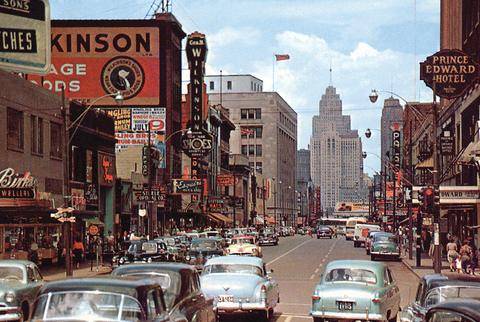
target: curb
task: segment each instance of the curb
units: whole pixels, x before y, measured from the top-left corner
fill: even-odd
[[[411,266],[404,258],[402,258],[402,262],[406,268],[412,272],[418,279],[421,279],[421,277]]]

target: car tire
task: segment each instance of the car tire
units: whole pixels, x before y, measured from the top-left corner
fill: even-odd
[[[366,255],[370,255],[370,252],[368,248],[366,250]]]
[[[259,318],[258,319],[259,321],[263,321],[267,322],[271,320],[272,316],[270,314],[270,309],[268,310],[259,312],[258,315]]]
[[[317,234],[317,239],[321,239],[320,238]]]
[[[21,306],[22,307],[23,321],[27,321],[31,320],[29,318],[29,304],[27,302],[23,302]]]
[[[376,256],[372,255],[371,256],[371,261],[375,261],[376,260]]]
[[[316,322],[324,322],[325,320],[326,319],[320,318],[315,318],[314,316],[313,321]]]
[[[397,315],[393,316],[392,318],[388,319],[388,322],[396,322],[397,320]]]

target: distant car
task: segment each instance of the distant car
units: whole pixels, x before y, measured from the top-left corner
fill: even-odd
[[[360,247],[365,244],[366,239],[370,231],[380,231],[381,229],[379,225],[375,225],[359,223],[355,225],[355,229],[353,239],[354,243],[354,247]]]
[[[17,321],[29,320],[35,299],[40,289],[44,283],[42,276],[39,271],[37,266],[33,262],[22,260],[0,260],[0,321]]]
[[[242,255],[262,257],[263,256],[262,252],[262,248],[258,245],[256,240],[254,236],[245,235],[243,236],[237,236],[232,238],[230,246],[226,250],[226,255]]]
[[[324,273],[312,296],[312,308],[310,313],[315,322],[337,320],[396,321],[397,315],[400,309],[400,292],[396,282],[389,268],[384,263],[359,260],[338,260],[328,263]]]
[[[139,263],[143,262],[146,263],[164,261],[169,261],[168,248],[165,242],[158,240],[151,241],[143,240],[138,241],[131,241],[130,245],[127,251],[118,255],[113,256],[112,261],[112,267],[116,267],[121,265],[133,263]]]
[[[260,232],[258,242],[260,246],[267,245],[274,245],[274,246],[278,245],[279,239],[278,241],[278,236],[273,229],[264,229]]]
[[[427,322],[434,322],[445,321],[452,322],[456,321],[467,322],[476,322],[480,321],[480,301],[476,300],[468,299],[453,299],[434,306],[428,310],[425,320]]]
[[[373,236],[378,233],[382,233],[383,232],[375,231],[370,231],[367,236],[365,240],[365,243],[366,255],[370,255],[371,244],[373,239]]]
[[[213,306],[213,299],[207,299],[200,290],[200,283],[198,273],[192,266],[178,263],[154,263],[150,264],[136,264],[126,265],[113,270],[112,275],[116,277],[125,277],[132,276],[146,278],[150,278],[158,281],[164,293],[165,303],[172,321],[179,321],[212,322],[216,320],[216,316]]]
[[[214,305],[218,314],[222,315],[240,313],[259,313],[261,319],[268,320],[273,316],[274,310],[279,301],[279,290],[277,282],[267,272],[263,260],[257,257],[233,256],[224,256],[210,259],[206,264],[201,277],[201,287],[203,292],[208,296],[214,298]]]
[[[328,238],[332,239],[333,233],[332,229],[330,227],[326,226],[319,226],[318,228],[317,226],[316,233],[317,239],[324,238]]]
[[[370,252],[371,260],[373,261],[380,258],[389,258],[397,260],[400,260],[400,249],[397,240],[394,234],[388,233],[378,233],[373,235],[373,239],[371,243]]]
[[[414,302],[403,309],[399,319],[404,322],[416,322],[425,321],[426,314],[429,308],[440,303],[454,299],[471,299],[480,300],[480,278],[461,274],[446,274],[444,275],[436,274],[426,275],[419,282]]]
[[[163,296],[163,292],[157,281],[150,279],[130,279],[124,278],[120,279],[108,278],[83,278],[62,280],[48,283],[42,288],[35,304],[32,320],[36,322],[47,321],[139,321],[167,322],[171,320],[166,309]]]
[[[200,272],[203,268],[203,266],[208,259],[213,257],[220,256],[224,255],[224,251],[221,246],[216,240],[209,238],[199,238],[193,240],[189,249],[186,255],[185,260],[187,264],[194,265]]]

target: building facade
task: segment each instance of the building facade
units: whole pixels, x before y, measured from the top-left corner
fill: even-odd
[[[382,111],[381,122],[381,162],[382,166],[386,164],[388,157],[386,156],[387,152],[390,154],[392,149],[392,134],[393,132],[392,127],[395,124],[403,124],[403,110],[399,100],[392,97],[385,99],[384,104]]]
[[[297,202],[298,214],[303,218],[301,223],[305,223],[308,216],[309,208],[309,187],[312,183],[310,173],[310,149],[299,149],[297,152],[297,176],[296,180]]]
[[[297,148],[297,114],[277,92],[258,92],[250,91],[239,93],[209,94],[210,104],[219,104],[222,99],[222,106],[229,111],[231,121],[235,124],[236,129],[231,133],[230,144],[230,149],[233,154],[242,154],[248,157],[250,167],[254,172],[262,175],[264,179],[270,181],[271,191],[266,202],[266,208],[269,215],[277,218],[277,222],[291,225],[295,221],[296,213],[296,199],[295,194],[296,178],[296,158],[290,157],[296,154]],[[247,74],[246,78],[251,79]]]
[[[207,87],[207,94],[232,93],[257,92],[263,92],[263,81],[252,75],[246,74],[244,75],[206,75],[204,80]]]
[[[324,211],[332,212],[337,202],[343,202],[350,201],[355,202],[363,200],[361,193],[363,185],[363,169],[362,144],[357,131],[351,129],[350,116],[342,114],[342,102],[334,86],[328,86],[319,103],[319,115],[314,116],[312,122],[313,131],[310,142],[311,156],[311,175],[314,186],[319,187],[321,192],[321,204]]]

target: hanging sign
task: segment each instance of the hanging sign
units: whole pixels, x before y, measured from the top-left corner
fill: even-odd
[[[173,182],[173,193],[193,193],[198,194],[202,192],[202,180],[188,180],[174,179]]]
[[[424,62],[420,63],[420,79],[424,81],[427,86],[434,90],[435,94],[443,98],[450,99],[461,96],[465,91],[479,76],[480,65],[470,56],[465,52],[455,49],[446,49],[438,52],[428,57]]]
[[[211,151],[212,147],[212,135],[203,129],[198,130],[200,131],[194,131],[186,133],[184,135],[182,138],[182,148],[185,154],[186,154],[190,157],[202,157],[207,155]]]

